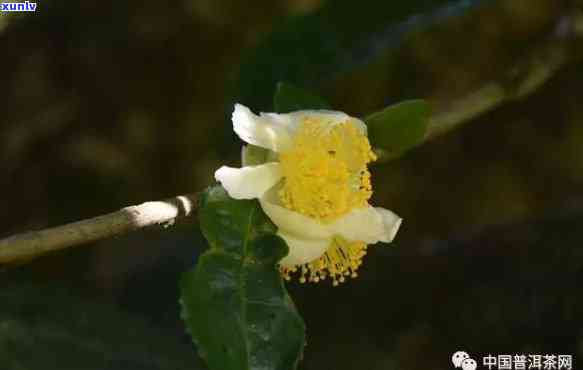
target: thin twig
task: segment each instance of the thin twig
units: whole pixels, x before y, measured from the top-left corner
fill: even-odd
[[[453,130],[459,128],[464,124],[507,103],[520,100],[536,92],[565,66],[575,63],[583,58],[582,52],[577,52],[582,42],[583,34],[583,16],[581,12],[576,11],[571,14],[563,16],[557,23],[553,33],[522,58],[506,75],[498,76],[498,80],[486,81],[480,86],[460,97],[444,101],[431,101],[432,111],[425,137],[418,145],[422,144]],[[376,152],[378,156],[378,163],[382,163],[395,158],[381,149]]]
[[[506,103],[524,98],[535,92],[553,77],[564,66],[582,58],[574,50],[575,43],[580,44],[583,33],[583,15],[577,12],[564,16],[558,21],[553,34],[543,43],[522,58],[520,63],[510,70],[507,76],[502,76],[499,80],[487,82],[477,89],[461,98],[441,104],[434,102],[434,113],[430,120],[426,141],[445,133],[465,123]]]
[[[191,215],[196,208],[197,194],[188,194],[160,201],[150,201],[139,205],[126,207],[120,210],[93,218],[39,231],[34,231],[16,235],[0,240],[0,264],[4,263],[28,260],[39,256],[51,251],[59,250],[107,238],[153,225],[171,225],[179,218]]]

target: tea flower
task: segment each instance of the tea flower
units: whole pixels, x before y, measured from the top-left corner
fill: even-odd
[[[286,114],[264,113],[256,115],[243,105],[237,104],[232,117],[234,130],[244,142],[268,149],[268,162],[259,165],[234,168],[224,166],[215,172],[215,179],[220,182],[233,199],[249,199],[258,198],[262,208],[278,228],[278,233],[288,244],[289,254],[280,261],[280,268],[284,277],[289,280],[292,273],[299,272],[301,282],[309,281],[316,282],[329,276],[335,285],[344,281],[346,276],[356,277],[368,244],[392,241],[400,226],[402,219],[387,209],[372,206],[367,202],[373,193],[367,164],[376,159],[370,147],[365,124],[358,119],[337,111],[317,110],[298,111]]]

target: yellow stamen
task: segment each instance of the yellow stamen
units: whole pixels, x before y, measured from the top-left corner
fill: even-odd
[[[304,284],[306,281],[313,282],[318,282],[329,276],[332,280],[334,286],[344,282],[346,277],[357,278],[357,271],[362,262],[363,257],[366,255],[367,245],[363,242],[350,242],[339,236],[335,236],[332,241],[326,252],[318,259],[300,266],[288,267],[280,267],[281,272],[285,280],[291,280],[291,274],[299,271],[300,276],[299,281]]]
[[[333,220],[350,212],[352,209],[365,206],[372,193],[372,189],[367,164],[376,159],[366,136],[350,120],[335,124],[328,119],[317,117],[308,117],[302,121],[295,136],[292,148],[280,154],[280,162],[282,166],[284,181],[279,195],[284,207],[325,222]]]

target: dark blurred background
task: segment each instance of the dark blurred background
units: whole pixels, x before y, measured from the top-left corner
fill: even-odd
[[[406,98],[426,98],[433,105],[432,140],[397,160],[373,167],[374,203],[398,212],[405,221],[394,244],[370,250],[359,278],[341,286],[288,284],[290,292],[307,324],[308,343],[301,369],[451,369],[450,354],[463,349],[476,358],[485,353],[570,354],[583,362],[583,294],[578,287],[583,275],[583,80],[583,4],[576,0],[460,0],[358,1],[287,0],[271,1],[187,0],[167,3],[148,1],[39,1],[36,13],[0,13],[0,131],[0,191],[3,196],[0,237],[99,215],[128,205],[200,190],[212,183],[214,170],[223,164],[238,165],[241,143],[232,131],[229,119],[234,101],[248,104],[254,111],[269,111],[277,81],[286,81],[320,94],[337,109],[360,117]],[[177,279],[206,247],[194,218],[167,229],[153,229],[53,254],[28,264],[0,267],[0,369],[203,369],[179,318]],[[451,131],[444,122],[464,122]]]

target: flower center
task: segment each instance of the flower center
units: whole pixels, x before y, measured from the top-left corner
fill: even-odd
[[[293,146],[290,150],[280,153],[280,162],[282,166],[284,181],[279,196],[284,206],[299,213],[324,221],[331,221],[349,212],[355,208],[365,206],[372,193],[372,189],[367,164],[376,159],[366,136],[358,130],[350,120],[335,124],[329,119],[318,117],[308,117],[302,121],[294,138]]]
[[[325,279],[328,275],[332,279],[334,287],[344,282],[346,277],[357,277],[357,271],[362,262],[363,257],[366,255],[367,245],[363,242],[350,242],[340,236],[336,236],[332,240],[326,252],[319,258],[304,265],[291,267],[280,267],[283,277],[287,280],[291,280],[291,274],[300,270],[300,283],[311,282],[318,282]]]

